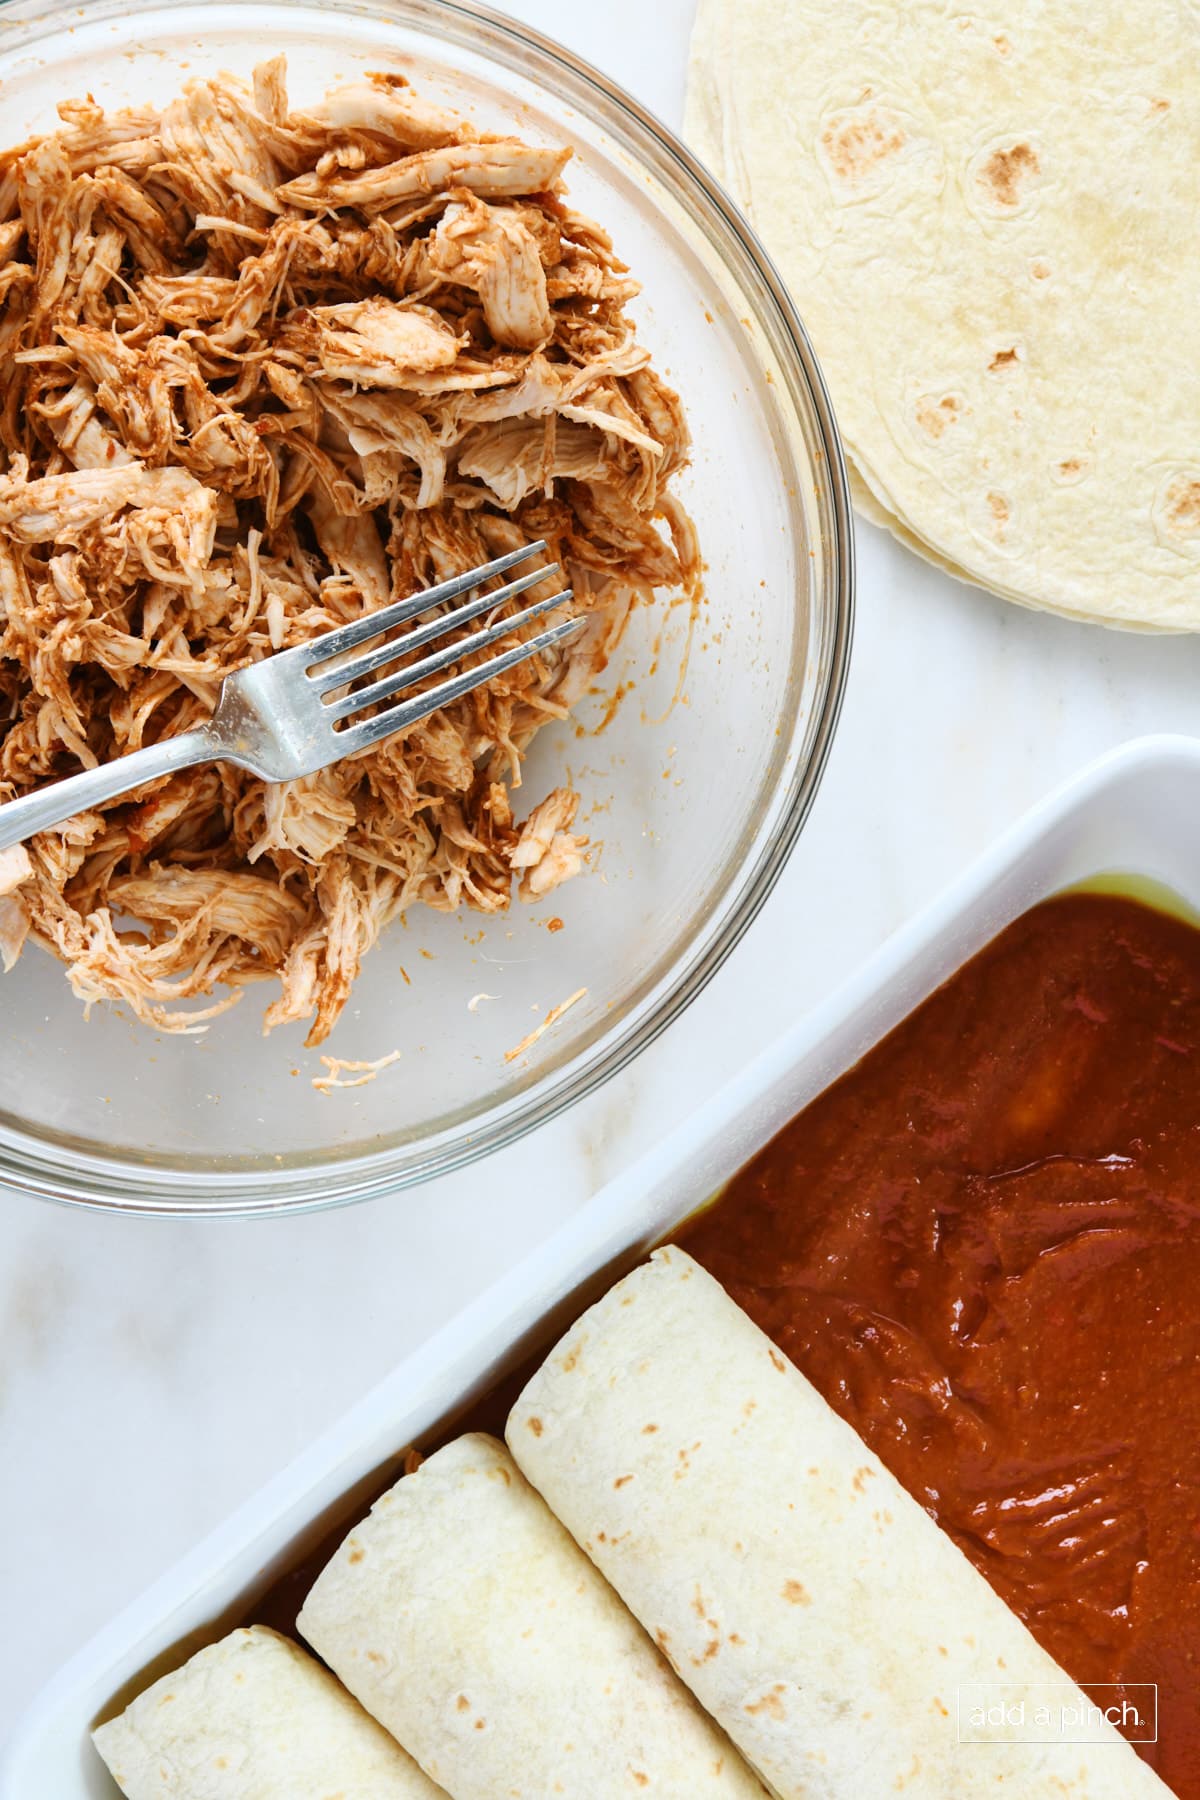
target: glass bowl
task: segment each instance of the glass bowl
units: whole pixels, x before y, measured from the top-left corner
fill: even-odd
[[[58,963],[32,946],[2,983],[5,1053],[0,1062],[0,1182],[59,1201],[150,1213],[258,1213],[342,1203],[429,1178],[513,1141],[609,1078],[685,1009],[746,931],[779,874],[812,803],[835,729],[852,632],[852,534],[844,464],[827,394],[809,342],[778,277],[745,222],[680,142],[611,83],[541,35],[461,0],[9,0],[0,19],[5,144],[52,124],[57,101],[90,92],[108,106],[163,99],[188,78],[228,69],[245,77],[258,59],[286,51],[294,103],[372,68],[399,68],[482,127],[573,146],[567,173],[573,204],[603,223],[643,287],[634,314],[658,365],[683,395],[696,446],[680,492],[699,525],[708,599],[693,629],[686,606],[638,611],[599,687],[568,723],[541,732],[524,771],[529,805],[565,778],[582,792],[581,826],[597,844],[592,869],[535,906],[492,918],[414,910],[375,947],[325,1053],[367,1059],[403,1052],[371,1085],[321,1096],[309,1084],[324,1069],[296,1026],[261,1037],[264,985],[201,1036],[163,1036],[104,1006],[85,1019]],[[549,1010],[583,987],[588,992],[525,1053],[507,1057]]]

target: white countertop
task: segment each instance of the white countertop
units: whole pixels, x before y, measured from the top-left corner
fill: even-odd
[[[1146,731],[1200,732],[1200,640],[1126,636],[1029,613],[948,580],[860,522],[859,622],[845,711],[824,784],[797,851],[759,922],[684,1020],[590,1101],[480,1169],[349,1211],[284,1221],[184,1224],[77,1215],[6,1193],[0,1200],[0,1744],[34,1690],[85,1637],[286,1461],[400,1357],[718,1086],[724,1077],[842,977],[1032,801],[1099,752]],[[526,0],[507,9],[559,37],[610,73],[671,124],[679,124],[693,0]]]

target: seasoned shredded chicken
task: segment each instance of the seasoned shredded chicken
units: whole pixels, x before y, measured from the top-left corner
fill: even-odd
[[[403,1053],[397,1049],[381,1057],[369,1060],[355,1060],[322,1055],[320,1060],[326,1069],[326,1075],[310,1079],[312,1087],[320,1093],[327,1094],[335,1090],[360,1087],[371,1084],[383,1070],[399,1061]]]
[[[524,1054],[576,1004],[587,996],[588,990],[585,986],[577,990],[566,999],[551,1009],[542,1021],[521,1040],[516,1046],[505,1052],[505,1061],[510,1062],[517,1060]]]
[[[305,1019],[311,1045],[326,1039],[380,930],[412,904],[501,912],[518,893],[536,901],[579,870],[588,840],[572,832],[579,797],[559,788],[519,822],[513,813],[522,757],[539,726],[566,713],[610,655],[631,605],[698,578],[694,533],[667,485],[688,455],[680,401],[653,370],[625,309],[637,290],[602,229],[573,212],[561,178],[568,153],[481,134],[392,76],[375,76],[293,112],[279,58],[245,86],[230,78],[189,84],[171,104],[107,114],[90,99],[61,106],[61,129],[0,156],[0,700],[8,720],[0,751],[0,797],[9,798],[201,723],[227,672],[543,536],[590,623],[565,650],[547,653],[365,755],[300,781],[272,787],[224,764],[179,773],[0,857],[0,959],[10,968],[29,938],[61,956],[83,1001],[119,1000],[159,1028],[194,1031],[256,980],[279,978],[265,1027]]]

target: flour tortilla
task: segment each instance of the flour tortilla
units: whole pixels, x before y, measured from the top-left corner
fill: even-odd
[[[443,1795],[326,1671],[294,1643],[263,1627],[235,1631],[147,1689],[119,1717],[92,1733],[98,1749],[128,1800],[407,1800],[446,1800]]]
[[[763,1790],[728,1742],[704,1716],[640,1628],[526,1482],[501,1443],[475,1433],[449,1444],[395,1486],[346,1540],[313,1588],[299,1617],[299,1629],[367,1708],[457,1800],[724,1800],[763,1800]]]
[[[747,210],[778,262],[816,343],[866,510],[940,567],[1025,604],[1132,628],[1200,629],[1200,311],[1196,303],[1195,219],[1200,215],[1200,89],[1191,77],[1200,51],[1200,16],[1193,1],[1059,0],[1053,7],[998,0],[981,14],[927,0],[702,0],[693,43],[685,132]]]
[[[709,1711],[783,1800],[950,1800],[1166,1800],[1169,1791],[1110,1726],[1101,1745],[956,1743],[959,1684],[1057,1684],[1048,1701],[1084,1698],[942,1531],[712,1278],[682,1251],[662,1250],[582,1317],[527,1386],[508,1420],[508,1439],[517,1461]],[[1031,1719],[1041,1696],[1016,1685],[1006,1699],[1026,1698]]]

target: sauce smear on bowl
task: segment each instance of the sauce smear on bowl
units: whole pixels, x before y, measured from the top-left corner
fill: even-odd
[[[1020,918],[782,1132],[676,1240],[697,1257],[786,1352],[947,1531],[1067,1672],[1083,1684],[1158,1683],[1158,1742],[1139,1749],[1183,1800],[1200,1800],[1200,930],[1130,899],[1096,893],[1058,896]]]

